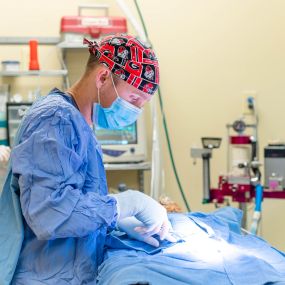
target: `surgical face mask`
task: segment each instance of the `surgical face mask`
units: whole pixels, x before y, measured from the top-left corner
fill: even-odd
[[[120,129],[129,125],[133,124],[141,113],[142,109],[138,108],[120,97],[119,96],[113,80],[112,73],[111,78],[114,89],[116,93],[117,97],[110,107],[106,108],[102,107],[100,103],[100,99],[99,88],[98,91],[98,103],[95,108],[94,114],[94,118],[95,124],[102,128],[109,129]]]

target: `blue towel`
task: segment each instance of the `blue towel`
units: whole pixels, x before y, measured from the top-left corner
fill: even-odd
[[[143,242],[128,238],[127,234],[126,234],[119,231],[112,231],[111,233],[107,235],[105,243],[105,246],[110,249],[126,249],[133,250],[142,251],[148,254],[155,254],[161,251],[162,249],[170,247],[174,245],[176,244],[165,240],[161,241],[160,240],[158,235],[154,235],[154,239],[155,238],[160,241],[160,246],[157,248]],[[182,239],[179,239],[178,242],[182,242]]]

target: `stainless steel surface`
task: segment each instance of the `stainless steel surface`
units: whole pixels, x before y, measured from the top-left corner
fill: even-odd
[[[112,163],[104,163],[105,169],[107,171],[129,170],[137,170],[138,172],[138,176],[139,191],[144,192],[144,184],[145,186],[144,179],[144,171],[152,169],[151,168],[151,162],[143,162],[139,163]]]
[[[31,106],[24,103],[20,105],[8,105],[8,110],[7,108],[8,114],[8,121],[9,139],[9,145],[12,146],[13,146],[14,141],[17,131],[22,119],[30,107]]]
[[[285,145],[270,145],[265,147],[264,152],[264,181],[265,187],[274,189],[275,190],[281,190],[285,189]]]
[[[228,183],[232,184],[236,184],[249,185],[251,184],[251,180],[249,176],[248,177],[238,176],[228,176]]]
[[[0,37],[0,45],[11,45],[28,44],[31,39],[39,41],[38,42],[38,44],[49,45],[54,45],[59,43],[60,41],[60,37],[43,37],[31,36],[29,37]]]
[[[84,44],[81,42],[75,42],[64,41],[60,42],[57,46],[60,48],[65,49],[81,49],[85,48],[86,50],[86,45],[82,45]]]
[[[211,154],[212,152],[212,150],[211,149],[199,148],[191,148],[191,157],[194,158],[203,158],[201,157],[205,154]]]
[[[205,154],[203,157],[203,201],[205,202],[209,202],[210,200],[210,158],[211,154]]]
[[[247,203],[239,203],[239,209],[243,211],[242,226],[242,228],[247,229]]]
[[[284,182],[285,174],[285,157],[283,158],[267,158],[269,157],[265,158],[265,165],[264,169],[265,177],[265,187],[268,187],[269,189],[269,181],[270,177],[274,176],[278,178],[283,180],[282,182],[283,190],[285,187],[285,180]]]
[[[150,170],[151,168],[151,163],[149,162],[142,162],[140,163],[104,163],[104,166],[107,171],[116,170]]]
[[[47,70],[29,71],[0,71],[0,76],[7,77],[11,77],[28,76],[44,76],[48,77],[59,76],[66,76],[68,73],[68,71],[63,69],[64,70]]]
[[[67,76],[68,72],[65,65],[61,63],[62,70],[30,71],[7,72],[4,71],[0,72],[0,76],[7,77],[30,76],[45,76],[49,77],[56,76],[62,76],[64,77],[64,81],[63,88],[66,89],[69,87],[69,83],[68,78]],[[37,40],[39,45],[52,45],[57,46],[61,41],[61,37],[46,37],[31,36],[27,37],[0,37],[0,45],[27,45],[31,39]],[[61,59],[62,55],[61,57],[60,55],[60,61]]]
[[[139,191],[144,192],[144,170],[138,170],[138,177]]]

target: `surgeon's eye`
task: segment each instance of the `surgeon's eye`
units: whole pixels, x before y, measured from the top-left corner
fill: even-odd
[[[130,96],[130,100],[129,102],[135,106],[139,108],[141,108],[143,105],[142,98],[139,96]]]
[[[136,99],[131,99],[131,102],[134,103],[138,103],[140,101],[139,98],[134,98]]]
[[[132,103],[139,103],[141,100],[140,96],[135,94],[131,94],[130,97],[131,104]]]
[[[140,99],[140,95],[132,93],[130,96],[130,97],[132,100],[136,100]]]

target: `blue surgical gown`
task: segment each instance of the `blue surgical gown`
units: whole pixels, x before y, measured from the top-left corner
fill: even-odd
[[[18,186],[24,226],[24,239],[12,283],[17,285],[54,284],[60,285],[69,284],[95,284],[97,269],[103,258],[103,249],[107,229],[114,226],[117,218],[116,200],[107,195],[106,177],[102,157],[102,152],[92,130],[79,111],[71,97],[55,88],[47,95],[35,102],[22,123],[19,142],[14,148],[11,155],[12,172]]]

